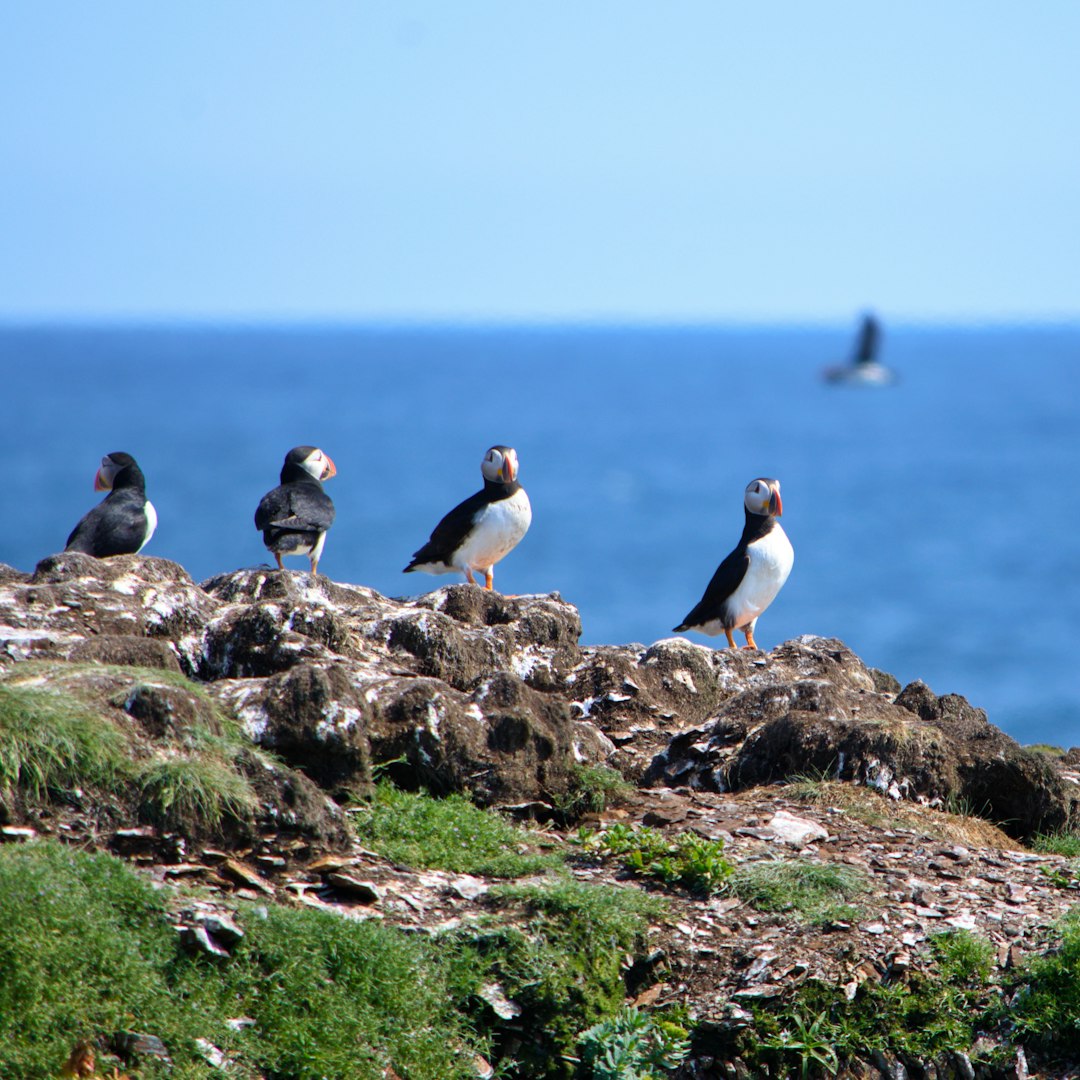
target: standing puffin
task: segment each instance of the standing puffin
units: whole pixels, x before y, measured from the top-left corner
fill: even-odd
[[[146,496],[144,475],[133,457],[125,452],[113,452],[103,457],[94,480],[94,490],[110,492],[105,499],[82,518],[68,537],[65,550],[84,553],[100,558],[139,552],[151,538],[157,526],[157,512]]]
[[[403,572],[422,571],[435,574],[463,571],[468,583],[476,584],[472,571],[484,571],[486,589],[493,589],[493,566],[516,546],[530,526],[532,514],[529,499],[517,479],[519,469],[516,451],[508,446],[496,445],[487,450],[481,465],[484,488],[452,509],[436,526],[428,542],[413,554],[412,560]]]
[[[306,445],[293,448],[286,455],[280,476],[280,485],[261,498],[254,519],[256,528],[262,530],[264,544],[276,558],[278,569],[284,570],[282,559],[284,555],[309,555],[312,572],[315,576],[325,541],[325,534],[335,519],[335,509],[332,501],[323,490],[321,482],[336,475],[336,465],[321,449]]]
[[[736,547],[720,564],[700,601],[674,630],[678,632],[692,629],[711,635],[725,632],[729,647],[736,648],[732,631],[739,629],[745,634],[748,648],[758,648],[753,635],[758,617],[775,598],[788,577],[793,565],[794,555],[791,543],[776,519],[783,514],[779,480],[758,477],[749,483],[744,493],[745,523],[742,535]]]

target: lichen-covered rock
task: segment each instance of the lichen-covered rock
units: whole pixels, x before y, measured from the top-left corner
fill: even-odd
[[[214,608],[214,602],[194,583],[183,568],[169,560],[131,555],[99,560],[81,553],[63,553],[43,559],[28,580],[21,576],[0,584],[0,656],[9,661],[43,657],[68,657],[78,647],[95,637],[146,637],[174,641],[205,625]]]
[[[1012,836],[1023,838],[1061,828],[1074,815],[1078,800],[1051,761],[1022,748],[987,722],[985,714],[954,694],[938,698],[922,683],[913,684],[896,696],[876,691],[881,682],[848,651],[822,639],[802,639],[777,647],[769,674],[755,686],[727,698],[708,722],[680,731],[650,764],[643,782],[730,792],[798,777],[820,777],[866,784],[896,798],[913,799],[933,805],[962,804],[1000,824]]]
[[[260,780],[293,790],[273,813],[286,819],[309,781],[338,796],[365,790],[375,766],[387,768],[403,784],[470,793],[483,804],[561,798],[579,765],[610,764],[634,782],[721,790],[761,785],[809,773],[871,785],[898,798],[964,803],[1023,837],[1070,821],[1073,788],[1061,767],[1043,756],[1023,751],[960,697],[935,695],[920,683],[901,690],[891,675],[867,668],[841,641],[806,636],[772,650],[717,650],[672,637],[649,645],[579,647],[579,613],[558,595],[507,597],[469,585],[453,585],[402,601],[305,573],[257,568],[219,575],[197,586],[175,562],[131,555],[101,561],[76,553],[43,559],[32,576],[0,566],[0,664],[11,666],[40,658],[78,668],[153,669],[192,676],[208,691],[199,702],[168,682],[147,680],[122,695],[125,714],[150,740],[180,744],[194,725],[210,731],[206,708],[240,722],[253,748],[270,751],[283,762],[281,777]]]
[[[373,709],[357,686],[346,662],[322,664],[303,662],[268,678],[223,680],[212,688],[221,703],[240,719],[255,744],[274,753],[333,793],[346,789],[358,795],[371,781],[371,756],[368,732]]]

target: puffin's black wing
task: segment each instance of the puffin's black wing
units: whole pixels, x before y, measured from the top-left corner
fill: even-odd
[[[265,495],[260,502],[255,514],[255,527],[263,531],[269,528],[303,531],[326,532],[335,520],[335,509],[332,501],[315,482],[307,483],[300,482],[281,485]]]
[[[723,618],[723,604],[731,595],[742,581],[748,569],[750,560],[744,547],[740,546],[731,552],[720,564],[709,583],[701,600],[673,631],[678,632],[703,625],[712,620]]]
[[[470,532],[478,515],[490,502],[490,495],[482,489],[455,507],[445,515],[435,527],[428,542],[415,552],[409,565],[405,569],[405,573],[419,565],[442,562],[447,564]]]
[[[65,550],[84,553],[100,558],[136,552],[144,541],[147,527],[144,493],[131,489],[119,489],[111,493],[79,521],[67,540]]]

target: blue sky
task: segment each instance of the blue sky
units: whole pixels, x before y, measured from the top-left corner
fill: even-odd
[[[294,2],[27,2],[0,8],[0,318],[425,319],[845,320],[870,305],[891,319],[1080,318],[1080,5],[1071,0],[1017,3],[589,2],[579,4]]]

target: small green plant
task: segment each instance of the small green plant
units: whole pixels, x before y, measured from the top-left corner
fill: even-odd
[[[597,1023],[582,1034],[579,1045],[579,1059],[591,1080],[661,1080],[662,1072],[678,1068],[690,1050],[686,1030],[650,1016],[633,1007],[628,1007],[612,1018]]]
[[[1017,1039],[1038,1047],[1047,1053],[1065,1058],[1080,1055],[1080,907],[1073,907],[1058,924],[1062,939],[1058,948],[1031,960],[1021,972],[1016,985],[1018,992],[1009,1007],[1009,1018],[1015,1025]]]
[[[929,939],[932,954],[937,963],[941,978],[955,986],[981,986],[989,980],[993,969],[996,951],[992,943],[985,938],[965,930],[949,930],[932,935]]]
[[[742,864],[733,875],[730,884],[731,891],[761,911],[792,913],[799,921],[817,925],[826,925],[832,922],[849,921],[859,916],[859,910],[849,902],[867,890],[866,876],[851,866],[815,862],[803,859],[778,859]]]
[[[734,867],[723,855],[723,840],[709,840],[687,830],[671,841],[658,831],[649,827],[631,828],[620,823],[596,832],[584,830],[579,833],[578,840],[584,850],[621,859],[627,869],[641,876],[654,878],[668,885],[680,885],[695,893],[709,895],[723,889]]]
[[[539,852],[540,842],[527,830],[517,827],[496,812],[480,809],[460,794],[438,799],[425,793],[405,792],[384,779],[376,785],[370,800],[350,810],[355,833],[361,843],[389,859],[406,866],[504,878],[516,878],[560,869],[565,865],[559,856]]]
[[[767,1055],[774,1055],[785,1063],[792,1060],[797,1064],[800,1077],[805,1079],[813,1075],[817,1069],[827,1075],[835,1075],[839,1065],[839,1059],[834,1044],[835,1034],[822,1013],[810,1019],[797,1013],[792,1015],[788,1025],[778,1032],[762,1040],[761,1048]]]

